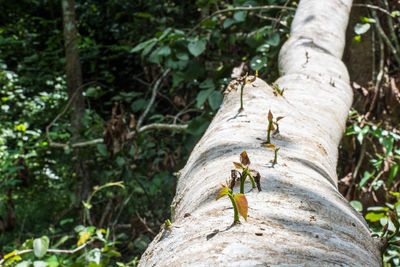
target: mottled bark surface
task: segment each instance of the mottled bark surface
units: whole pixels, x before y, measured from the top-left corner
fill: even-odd
[[[301,0],[292,25],[291,36],[281,50],[280,65],[283,75],[277,82],[281,88],[285,88],[284,97],[274,96],[272,88],[260,79],[245,87],[244,112],[236,117],[240,102],[240,90],[234,90],[225,97],[222,106],[204,135],[193,151],[185,167],[181,171],[174,203],[175,209],[172,228],[162,230],[142,256],[139,266],[381,266],[381,261],[378,247],[370,236],[368,228],[363,219],[338,192],[336,170],[338,145],[343,133],[348,112],[352,102],[352,93],[346,68],[340,59],[343,53],[346,27],[351,6],[351,0]],[[249,205],[248,221],[230,228],[234,215],[228,197],[215,201],[221,183],[225,183],[233,166],[232,161],[239,161],[239,155],[245,149],[251,159],[251,168],[258,170],[261,175],[262,192],[250,191],[250,183],[246,183],[245,190]],[[280,122],[280,134],[273,136],[271,142],[281,148],[278,154],[278,164],[272,167],[273,151],[262,146],[267,134],[267,119],[268,109],[276,116],[286,116]]]

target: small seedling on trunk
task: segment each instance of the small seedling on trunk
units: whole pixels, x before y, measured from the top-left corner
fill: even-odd
[[[256,77],[258,77],[258,72],[256,72],[255,76],[248,76],[248,73],[245,74],[245,75],[238,78],[230,82],[227,89],[225,90],[224,95],[229,94],[232,90],[238,88],[236,87],[240,86],[240,104],[239,113],[243,111],[244,109],[243,98],[244,88],[246,84],[250,84],[256,80]]]
[[[273,165],[277,164],[277,154],[280,148],[281,147],[278,147],[273,144],[265,144],[266,147],[274,150],[274,158],[272,162]]]
[[[252,188],[256,188],[257,187],[259,191],[261,191],[260,180],[260,175],[258,171],[251,169],[249,169],[250,161],[246,151],[243,151],[240,155],[240,163],[236,162],[232,162],[236,168],[241,170],[241,172],[237,170],[232,170],[231,173],[231,184],[230,182],[231,187],[230,188],[232,189],[234,185],[236,180],[240,180],[240,193],[243,194],[244,192],[244,182],[248,176],[252,184]]]
[[[270,144],[270,141],[271,131],[275,130],[276,133],[279,133],[279,126],[278,121],[284,118],[285,117],[280,116],[275,119],[275,122],[273,119],[273,115],[271,111],[269,109],[268,118],[268,122],[267,135],[267,139],[266,143],[269,144]]]
[[[240,223],[239,217],[239,213],[247,222],[248,203],[246,198],[244,194],[242,193],[238,194],[233,192],[228,186],[220,185],[222,186],[222,188],[219,194],[216,199],[217,200],[223,196],[227,194],[230,199],[234,210],[234,224]]]
[[[272,83],[273,92],[274,96],[278,96],[279,95],[283,97],[283,94],[285,90],[285,88],[281,89],[280,88],[278,84],[276,83]]]
[[[303,68],[305,68],[305,65],[309,62],[310,56],[309,58],[309,54],[306,50],[305,54],[306,60],[304,64],[303,65],[302,64]]]

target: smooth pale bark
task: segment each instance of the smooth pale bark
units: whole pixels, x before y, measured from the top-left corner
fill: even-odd
[[[235,118],[240,104],[239,91],[234,90],[225,97],[222,106],[204,135],[193,151],[185,167],[181,171],[174,203],[173,226],[160,232],[141,258],[140,266],[381,266],[379,247],[371,237],[365,221],[338,192],[336,169],[338,152],[337,148],[345,127],[345,122],[353,99],[346,68],[340,59],[344,48],[345,31],[351,6],[351,0],[301,0],[292,25],[291,36],[281,50],[279,62],[283,76],[277,81],[280,87],[285,89],[284,98],[274,96],[272,88],[260,79],[245,87],[244,102],[245,111]],[[230,201],[227,197],[215,200],[221,186],[229,177],[234,161],[239,161],[239,155],[245,149],[251,159],[251,167],[261,173],[262,192],[252,191],[246,194],[249,204],[248,221],[232,227],[233,213]],[[271,142],[281,148],[278,154],[278,164],[273,167],[269,161],[273,159],[273,151],[260,145],[267,135],[267,115],[269,108],[275,116],[286,116],[280,122],[280,135],[273,137]],[[251,184],[247,181],[245,192],[250,191]]]

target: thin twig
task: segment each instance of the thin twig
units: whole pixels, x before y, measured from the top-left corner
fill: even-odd
[[[277,20],[278,21],[275,21],[272,28],[274,32],[276,29],[276,27],[278,22],[282,25],[283,25],[281,21],[283,14],[283,12],[281,11]],[[284,5],[285,7],[289,4],[290,0],[288,0],[284,3],[283,7]],[[288,27],[287,24],[286,27]]]
[[[136,214],[140,221],[149,233],[151,233],[153,236],[153,238],[156,234],[147,224],[145,220],[145,219],[142,218],[136,210]]]
[[[383,40],[390,49],[395,59],[400,66],[400,58],[399,53],[400,51],[397,51],[396,49],[391,42],[382,28],[380,24],[379,19],[377,15],[375,10],[371,10],[371,12],[375,20],[375,26],[379,34],[382,38]]]
[[[96,81],[92,81],[87,83],[86,83],[77,88],[77,89],[72,95],[69,99],[66,105],[62,111],[62,112],[57,115],[46,127],[46,136],[49,142],[49,146],[54,147],[58,147],[66,149],[68,146],[64,144],[53,142],[50,136],[49,131],[52,126],[56,122],[60,119],[60,117],[64,115],[69,108],[77,94],[77,93],[81,92],[81,89],[89,85],[93,84],[97,84],[97,82]]]
[[[173,116],[174,120],[173,119],[173,124],[177,124],[176,123],[180,116],[181,116],[187,113],[194,112],[201,112],[201,110],[193,108],[194,109],[185,109],[181,111],[175,116]]]
[[[138,130],[138,132],[141,127],[145,118],[150,110],[155,100],[157,93],[158,90],[163,80],[168,74],[171,70],[170,68],[167,68],[156,82],[153,87],[152,90],[152,95],[148,104],[141,116],[139,118],[137,123],[136,128]]]
[[[139,133],[150,130],[168,130],[183,131],[187,129],[188,125],[186,124],[176,124],[158,123],[151,123],[153,124],[146,125],[141,127],[138,131],[138,133]],[[130,135],[134,134],[131,132],[129,133],[128,134],[128,140],[130,136]]]
[[[143,126],[137,131],[133,131],[128,133],[127,135],[127,139],[130,139],[134,137],[136,133],[141,133],[150,130],[163,130],[182,131],[186,130],[188,126],[187,124],[177,124],[157,123],[153,123],[148,125]],[[68,149],[69,148],[74,148],[94,145],[103,143],[105,139],[101,138],[97,138],[92,140],[81,142],[71,144],[71,145],[52,142],[54,143],[48,145],[51,146],[49,147]]]
[[[263,5],[265,6],[245,7],[241,7],[229,8],[216,11],[210,15],[209,15],[205,17],[186,34],[186,36],[190,36],[203,22],[217,15],[228,12],[241,11],[257,10],[268,9],[283,9],[296,11],[296,8],[283,6],[275,5]]]
[[[281,25],[287,28],[289,28],[288,25],[287,25],[283,22],[278,19],[273,17],[269,17],[258,14],[253,14],[257,17],[264,20],[268,20],[273,21],[280,24]]]
[[[387,19],[390,32],[392,40],[393,41],[395,45],[396,51],[400,52],[400,47],[397,35],[393,25],[393,21],[392,16],[387,16]],[[389,6],[387,0],[382,0],[383,4],[384,4],[386,9],[389,10]]]
[[[72,250],[53,249],[48,249],[46,253],[59,253],[72,254],[82,249],[88,245],[91,241],[85,243],[78,247]],[[25,250],[17,251],[12,255],[15,256],[20,255],[33,252],[35,250],[31,249],[27,249]],[[2,264],[6,259],[4,258],[0,260],[0,266],[2,266]]]
[[[391,13],[384,9],[378,6],[373,5],[369,4],[353,4],[354,7],[366,7],[372,9],[378,10],[390,16],[391,16]]]
[[[380,86],[382,79],[384,71],[384,45],[381,36],[378,36],[380,48],[380,54],[379,71],[377,76],[374,90],[374,94],[371,105],[370,106],[368,111],[365,116],[365,120],[368,120],[369,117],[375,107],[376,103],[380,90]]]

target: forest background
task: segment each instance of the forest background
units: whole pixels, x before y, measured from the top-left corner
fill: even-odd
[[[222,93],[239,67],[241,74],[258,72],[260,77],[270,84],[279,77],[277,58],[280,47],[289,36],[297,1],[277,0],[248,0],[220,1],[216,0],[80,1],[33,0],[29,1],[0,1],[0,255],[5,266],[134,266],[160,227],[170,216],[170,204],[175,191],[176,174],[184,165],[192,149],[204,132],[222,102]],[[400,78],[399,72],[400,62],[400,1],[375,0],[356,2],[353,8],[344,60],[349,69],[354,91],[354,104],[349,116],[348,127],[341,145],[338,169],[340,191],[368,221],[373,235],[381,235],[390,215],[397,210],[399,198],[400,134],[399,130]],[[400,266],[399,246],[392,244],[384,252],[385,266]]]

